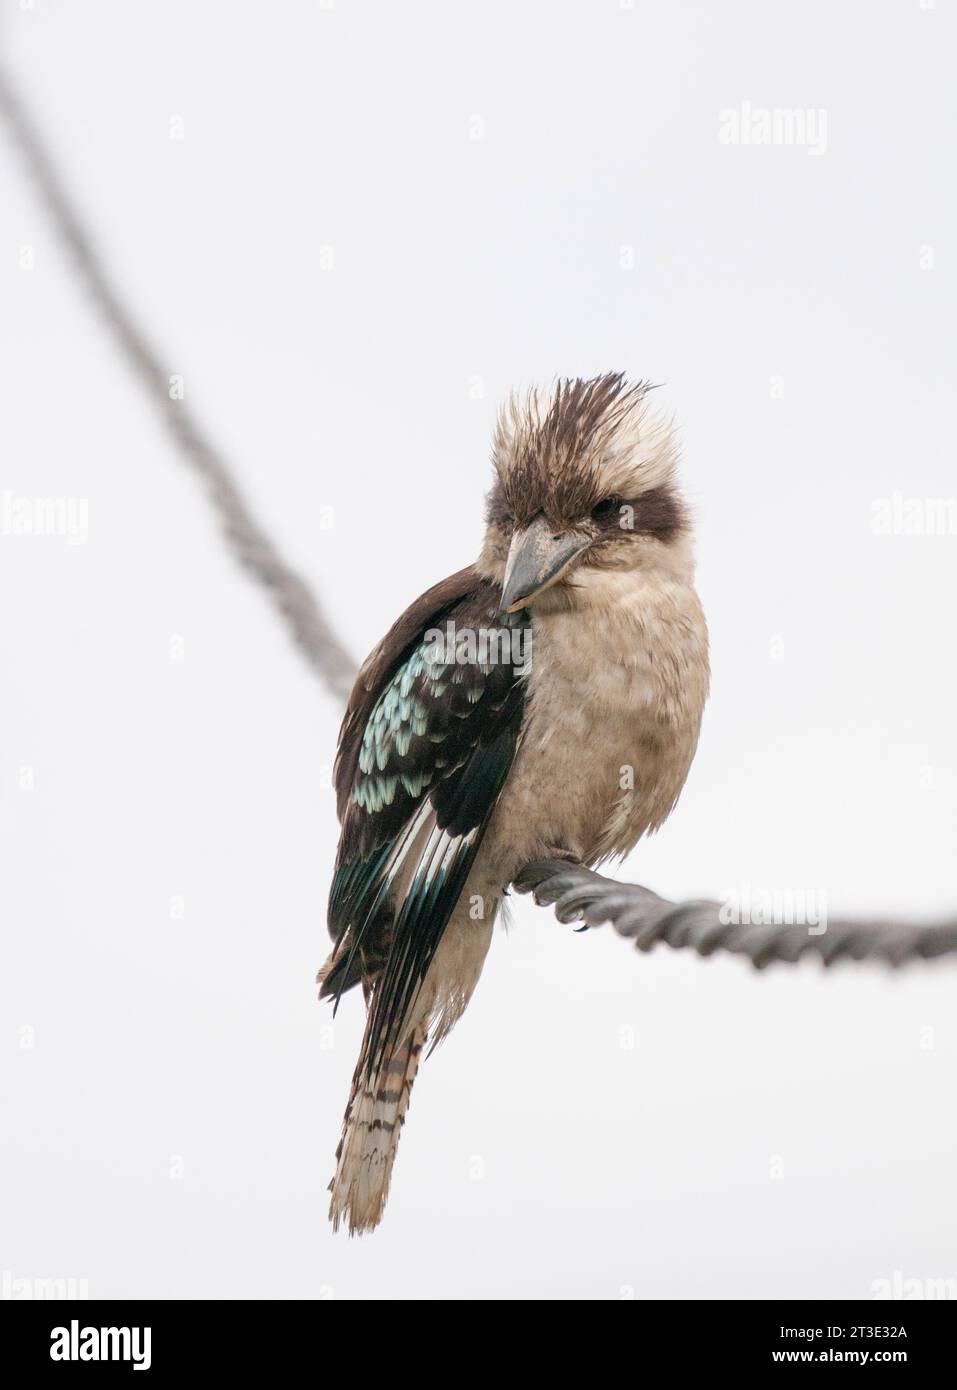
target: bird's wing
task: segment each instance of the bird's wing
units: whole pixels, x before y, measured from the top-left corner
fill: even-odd
[[[499,615],[500,591],[469,568],[427,592],[400,619],[362,669],[344,719],[335,771],[342,832],[329,905],[329,930],[337,945],[322,991],[337,998],[361,977],[373,984],[369,1062],[406,1014],[458,899],[513,759],[522,717],[525,687],[520,675],[528,637],[527,614]]]

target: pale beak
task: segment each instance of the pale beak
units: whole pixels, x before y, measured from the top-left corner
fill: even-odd
[[[573,562],[591,543],[591,538],[572,532],[554,534],[552,528],[544,517],[539,517],[524,530],[516,532],[510,546],[502,588],[501,611],[508,613],[515,612],[563,577]]]

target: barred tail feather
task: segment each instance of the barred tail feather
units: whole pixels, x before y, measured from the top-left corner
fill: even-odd
[[[345,1222],[351,1235],[373,1230],[381,1219],[387,1196],[401,1129],[409,1103],[411,1090],[427,1035],[427,1022],[420,1022],[385,1054],[370,1077],[365,1063],[366,1047],[362,1049],[343,1123],[343,1132],[337,1152],[337,1168],[329,1189],[331,1193],[330,1218],[336,1231]]]

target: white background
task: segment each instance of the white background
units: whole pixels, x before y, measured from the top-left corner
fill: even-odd
[[[678,811],[622,873],[679,898],[754,886],[826,893],[829,911],[931,917],[957,908],[953,535],[874,535],[875,502],[954,496],[954,14],[945,0],[871,3],[365,3],[7,3],[0,26],[5,62],[31,102],[114,270],[271,530],[322,595],[358,657],[418,592],[477,553],[493,413],[510,385],[611,369],[657,380],[682,429],[685,483],[698,519],[699,588],[711,623],[714,681],[699,752]],[[86,1277],[91,1296],[376,1298],[869,1297],[875,1279],[957,1277],[954,966],[783,968],[758,976],[740,961],[636,953],[608,930],[577,935],[522,899],[509,932],[498,931],[469,1014],[419,1077],[383,1228],[361,1242],[330,1234],[325,1191],[361,1027],[362,1001],[350,995],[334,1023],[314,997],[336,828],[329,776],[339,716],[257,590],[233,567],[203,498],[83,296],[4,132],[0,134],[1,486],[13,496],[87,499],[89,539],[0,535],[3,602],[2,877],[0,1266],[17,1278]],[[745,103],[827,111],[826,150],[721,144],[719,112]]]

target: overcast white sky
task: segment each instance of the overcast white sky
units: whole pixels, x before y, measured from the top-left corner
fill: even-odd
[[[493,412],[510,385],[614,368],[657,380],[683,431],[685,483],[698,517],[700,589],[712,627],[714,682],[699,754],[677,813],[624,867],[624,875],[680,898],[754,888],[810,890],[837,912],[947,914],[956,910],[955,534],[875,535],[883,501],[954,497],[954,13],[945,3],[587,3],[118,3],[4,2],[0,30],[4,61],[30,99],[117,275],[277,539],[318,588],[357,657],[365,653],[409,599],[477,552]],[[336,827],[329,777],[339,714],[225,551],[202,498],[80,291],[3,131],[0,135],[1,489],[8,499],[79,499],[89,511],[80,539],[0,534],[4,602],[2,1080],[1,1266],[17,1277],[85,1277],[91,1296],[369,1298],[867,1297],[878,1278],[957,1276],[954,967],[786,969],[757,976],[739,961],[634,953],[608,930],[577,935],[523,900],[495,942],[469,1014],[418,1080],[384,1227],[360,1243],[329,1232],[326,1188],[361,1027],[361,1000],[349,997],[334,1024],[314,996]],[[804,144],[723,143],[730,110],[748,122],[760,108],[811,111]]]

